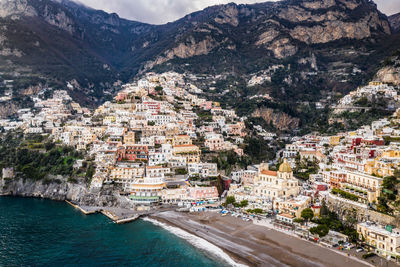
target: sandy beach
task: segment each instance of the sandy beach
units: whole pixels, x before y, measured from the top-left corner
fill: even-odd
[[[328,249],[266,227],[247,222],[237,218],[229,216],[223,217],[218,213],[214,212],[194,213],[181,213],[172,211],[168,211],[151,215],[150,218],[175,226],[202,238],[219,247],[229,254],[236,260],[250,266],[308,266],[326,266],[339,267],[350,266],[354,267],[369,266],[368,264],[348,257],[343,254]]]

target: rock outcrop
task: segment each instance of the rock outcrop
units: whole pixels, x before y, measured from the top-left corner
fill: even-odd
[[[108,207],[131,208],[132,204],[118,194],[118,190],[115,190],[114,186],[112,185],[103,186],[103,189],[89,190],[85,185],[81,184],[69,183],[62,177],[57,177],[60,179],[37,181],[26,179],[0,179],[0,195],[5,195],[23,197],[43,198],[58,201],[63,201],[67,200],[75,203],[81,206]]]
[[[382,81],[382,82],[396,85],[400,85],[400,69],[398,66],[397,68],[393,66],[387,66],[381,69],[380,69],[376,75],[376,80]]]
[[[397,44],[392,38],[387,17],[378,11],[376,6],[371,0],[286,0],[244,5],[231,4],[214,6],[188,15],[181,19],[164,25],[153,25],[122,19],[117,15],[91,9],[70,0],[0,0],[0,59],[2,76],[14,78],[16,84],[31,84],[42,83],[64,85],[75,78],[80,86],[74,88],[72,97],[83,105],[95,105],[104,101],[114,82],[120,80],[126,83],[138,73],[150,70],[170,70],[217,76],[221,74],[233,74],[234,84],[244,77],[261,71],[273,65],[284,64],[288,69],[277,74],[273,82],[277,85],[280,80],[285,84],[288,100],[306,95],[311,96],[305,101],[316,100],[318,91],[328,91],[337,86],[344,91],[351,85],[350,80],[362,81],[369,78],[372,69],[376,69],[380,61],[392,52],[387,47],[389,43]],[[360,58],[368,55],[373,59],[366,68],[360,65]],[[301,60],[310,54],[311,49],[314,54],[312,61]],[[27,87],[15,87],[15,97]],[[317,74],[320,79],[321,88],[315,88]],[[392,17],[392,29],[396,28],[395,18]],[[271,88],[259,88],[262,94]],[[355,48],[352,43],[363,46]],[[349,66],[354,66],[352,74]],[[306,99],[296,99],[299,103]],[[279,91],[283,88],[272,88]]]
[[[3,183],[0,189],[0,194],[4,194],[13,196],[30,197],[34,197],[43,198],[60,201],[69,200],[77,202],[80,202],[82,197],[88,193],[87,189],[85,186],[77,184],[72,184],[61,180],[45,182],[47,181],[37,181],[26,179],[16,179],[5,179],[1,182]]]
[[[252,115],[254,117],[259,117],[265,120],[268,124],[272,123],[273,126],[279,130],[290,130],[298,127],[299,125],[299,120],[298,118],[294,118],[285,113],[280,112],[276,113],[273,109],[266,108],[264,109],[259,109],[255,111]]]
[[[1,18],[12,17],[12,19],[17,19],[23,16],[29,16],[27,17],[37,16],[37,13],[35,9],[30,5],[29,5],[27,0],[1,0],[0,3],[0,16]]]
[[[398,13],[393,15],[388,18],[389,20],[390,25],[394,33],[400,33],[400,13]]]
[[[235,27],[237,27],[239,24],[239,20],[238,16],[239,12],[237,6],[235,5],[229,4],[231,5],[224,6],[224,7],[215,19],[215,23],[216,22],[219,24],[229,24]]]
[[[377,13],[371,13],[357,22],[346,22],[339,20],[334,16],[329,20],[325,20],[319,25],[310,27],[308,26],[296,26],[292,31],[291,29],[290,34],[293,38],[308,44],[313,44],[326,43],[337,40],[346,38],[349,39],[362,39],[371,37],[372,33],[372,29],[376,29],[381,26],[385,33],[390,34],[389,23],[380,20]]]

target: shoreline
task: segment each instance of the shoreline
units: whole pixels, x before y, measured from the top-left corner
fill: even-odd
[[[182,227],[166,219],[155,216],[151,215],[153,216],[148,216],[148,218],[157,221],[157,222],[177,228],[187,232],[212,244],[218,247],[230,257],[239,265],[239,264],[247,266],[255,266],[259,263],[257,263],[237,253],[233,253],[233,252],[217,245],[204,238],[199,236],[193,229],[185,228]]]
[[[358,267],[365,266],[373,266],[368,263],[358,259],[351,258],[344,254],[312,243],[279,231],[231,217],[221,217],[218,213],[206,212],[207,214],[194,213],[188,214],[184,214],[176,212],[161,212],[148,217],[152,219],[183,230],[188,232],[207,241],[220,248],[239,263],[251,266],[322,266],[335,266],[339,267],[346,266]]]
[[[357,259],[349,257],[344,253],[321,246],[308,241],[303,240],[288,233],[279,231],[263,225],[254,224],[253,222],[245,222],[240,219],[230,216],[222,217],[219,213],[210,211],[199,213],[190,213],[178,212],[171,210],[156,210],[142,214],[125,209],[105,207],[82,207],[66,199],[65,202],[85,215],[101,213],[115,223],[119,224],[132,222],[142,217],[148,218],[169,226],[177,228],[206,241],[219,248],[238,265],[259,266],[331,266],[340,267],[352,265],[352,267],[373,266],[367,262]],[[128,215],[121,219],[112,212],[113,209],[123,215]],[[320,257],[321,255],[326,256],[325,260]],[[0,195],[2,196],[15,197],[11,195]]]

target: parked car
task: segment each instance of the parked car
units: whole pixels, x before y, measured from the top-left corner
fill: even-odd
[[[356,250],[356,252],[360,252],[364,251],[364,249],[360,247],[359,246]]]

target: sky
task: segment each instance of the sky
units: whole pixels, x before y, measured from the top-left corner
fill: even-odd
[[[154,24],[161,24],[177,20],[188,14],[205,8],[212,5],[223,4],[234,2],[238,4],[249,3],[264,2],[267,0],[76,0],[90,7],[103,10],[110,13],[116,13],[121,17],[132,20]],[[387,15],[391,15],[400,12],[400,0],[374,0],[380,10]]]

